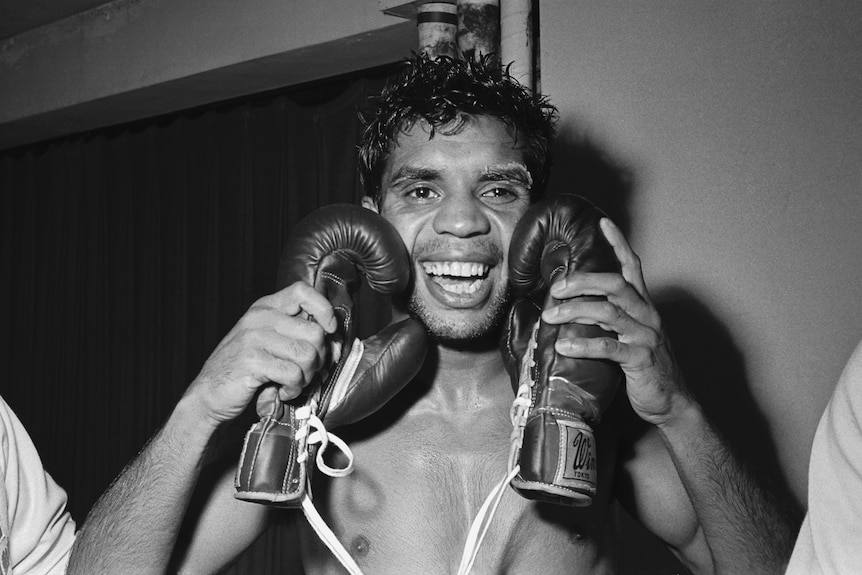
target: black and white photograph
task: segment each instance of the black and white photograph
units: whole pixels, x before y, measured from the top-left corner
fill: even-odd
[[[647,0],[0,0],[0,575],[857,575],[862,563],[862,2]]]

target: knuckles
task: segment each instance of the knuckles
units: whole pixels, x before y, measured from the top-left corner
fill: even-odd
[[[310,321],[303,324],[303,338],[312,345],[318,348],[322,348],[324,345],[326,334],[322,326],[316,322]]]
[[[279,398],[287,400],[297,397],[312,380],[323,364],[329,352],[325,328],[312,319],[305,319],[304,315],[297,317],[310,301],[319,308],[321,302],[312,299],[320,296],[306,282],[297,282],[276,293],[261,297],[251,305],[207,360],[189,388],[192,393],[201,397],[206,409],[220,420],[232,417],[252,399],[257,390],[269,383],[277,384]]]
[[[612,356],[619,350],[619,342],[615,339],[604,337],[599,337],[597,338],[592,338],[592,343],[601,356],[610,358]]]
[[[604,300],[598,303],[598,309],[601,319],[607,322],[614,321],[618,321],[624,318],[626,314],[620,307],[606,300]]]
[[[620,294],[624,292],[629,286],[628,282],[624,279],[622,275],[618,274],[610,274],[608,277],[608,287],[607,291],[611,294]]]
[[[321,364],[323,359],[322,354],[323,350],[307,341],[299,340],[289,340],[289,344],[290,349],[287,357],[292,361],[298,364],[306,370],[316,370]]]
[[[281,367],[284,375],[284,381],[279,382],[282,386],[296,391],[297,395],[307,381],[304,373],[300,366],[293,362],[283,362]]]
[[[659,331],[655,329],[651,328],[647,328],[643,336],[645,340],[644,344],[648,349],[655,350],[660,346],[662,342],[662,338]]]

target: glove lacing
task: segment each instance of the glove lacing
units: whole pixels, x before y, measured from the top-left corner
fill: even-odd
[[[317,400],[313,398],[307,404],[295,410],[295,416],[300,424],[295,436],[300,446],[305,445],[297,457],[297,463],[301,464],[307,461],[310,446],[320,444],[315,459],[316,466],[323,473],[331,477],[344,477],[352,473],[354,466],[354,455],[346,442],[333,433],[327,431],[324,423],[316,414],[318,410]],[[306,472],[306,489],[301,501],[301,505],[304,515],[315,532],[347,571],[351,575],[362,575],[362,571],[316,509],[312,501],[311,482],[313,469]],[[349,381],[364,350],[362,343],[356,340],[334,387],[337,392],[343,392],[340,382]],[[347,464],[342,468],[331,467],[324,460],[324,453],[331,442],[347,457]],[[336,392],[336,397],[331,400],[331,404],[337,404],[341,398]]]
[[[510,449],[506,475],[494,486],[475,517],[468,534],[457,575],[469,575],[481,546],[507,487],[520,471],[520,467],[517,462],[523,442],[524,431],[532,402],[532,393],[535,382],[532,373],[535,364],[534,353],[536,348],[538,321],[534,328],[522,361],[518,388],[510,410],[510,418],[513,428],[510,438]]]
[[[510,418],[513,428],[510,438],[511,443],[506,474],[492,489],[480,508],[469,530],[457,575],[469,575],[481,546],[507,487],[520,471],[517,461],[523,441],[524,430],[531,406],[534,383],[532,372],[535,365],[534,354],[536,344],[537,322],[523,358],[518,389],[510,410]],[[325,425],[316,414],[317,402],[313,399],[309,404],[297,409],[296,416],[302,423],[297,432],[297,440],[305,439],[308,445],[320,444],[314,461],[321,472],[331,477],[345,477],[353,471],[354,457],[348,445],[338,436],[326,430]],[[301,504],[303,512],[316,534],[326,545],[350,575],[363,575],[359,567],[317,511],[312,500],[310,478],[312,474],[306,473],[306,489]],[[331,442],[347,457],[347,464],[341,468],[333,468],[324,461],[323,454]],[[309,456],[307,447],[296,457],[299,463],[305,462]],[[356,351],[361,357],[361,351],[354,348],[351,352],[351,357]]]

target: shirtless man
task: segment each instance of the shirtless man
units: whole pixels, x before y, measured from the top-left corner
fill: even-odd
[[[434,342],[420,373],[393,401],[359,424],[336,431],[353,449],[357,466],[351,477],[315,481],[315,505],[366,574],[455,574],[470,524],[488,493],[505,472],[512,426],[508,414],[514,396],[498,347],[499,331],[508,306],[506,256],[515,224],[544,187],[556,111],[544,99],[532,97],[499,70],[472,63],[413,59],[381,100],[377,118],[368,128],[361,151],[367,196],[362,205],[383,215],[397,228],[414,262],[415,287],[403,309],[396,301],[395,318],[408,312],[425,324]],[[599,487],[591,507],[566,507],[529,501],[510,489],[505,494],[471,572],[477,574],[605,574],[614,572],[613,522],[608,508],[615,499],[657,536],[695,573],[781,573],[798,526],[721,439],[682,382],[643,280],[639,260],[613,223],[603,219],[602,228],[621,262],[622,274],[573,274],[551,287],[561,306],[543,311],[546,322],[595,324],[617,334],[617,339],[557,340],[557,352],[571,357],[608,359],[622,366],[625,384],[599,426]],[[277,383],[284,398],[296,397],[329,355],[324,336],[336,328],[331,305],[307,284],[296,283],[256,302],[215,350],[162,429],[95,506],[79,535],[69,573],[165,573],[184,520],[190,543],[173,556],[181,573],[211,573],[232,560],[264,530],[277,510],[233,499],[233,468],[216,481],[201,476],[202,462],[217,430],[245,410],[260,387]],[[304,571],[310,575],[344,572],[303,520],[298,522]],[[447,279],[437,275],[434,262],[457,262],[487,265],[483,278]],[[196,484],[214,486],[201,513],[185,513]],[[571,301],[582,294],[605,295],[607,304]]]

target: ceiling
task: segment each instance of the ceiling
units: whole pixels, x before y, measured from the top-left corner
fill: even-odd
[[[106,0],[0,0],[0,39],[5,39],[25,31],[45,25],[88,10],[107,3]]]

